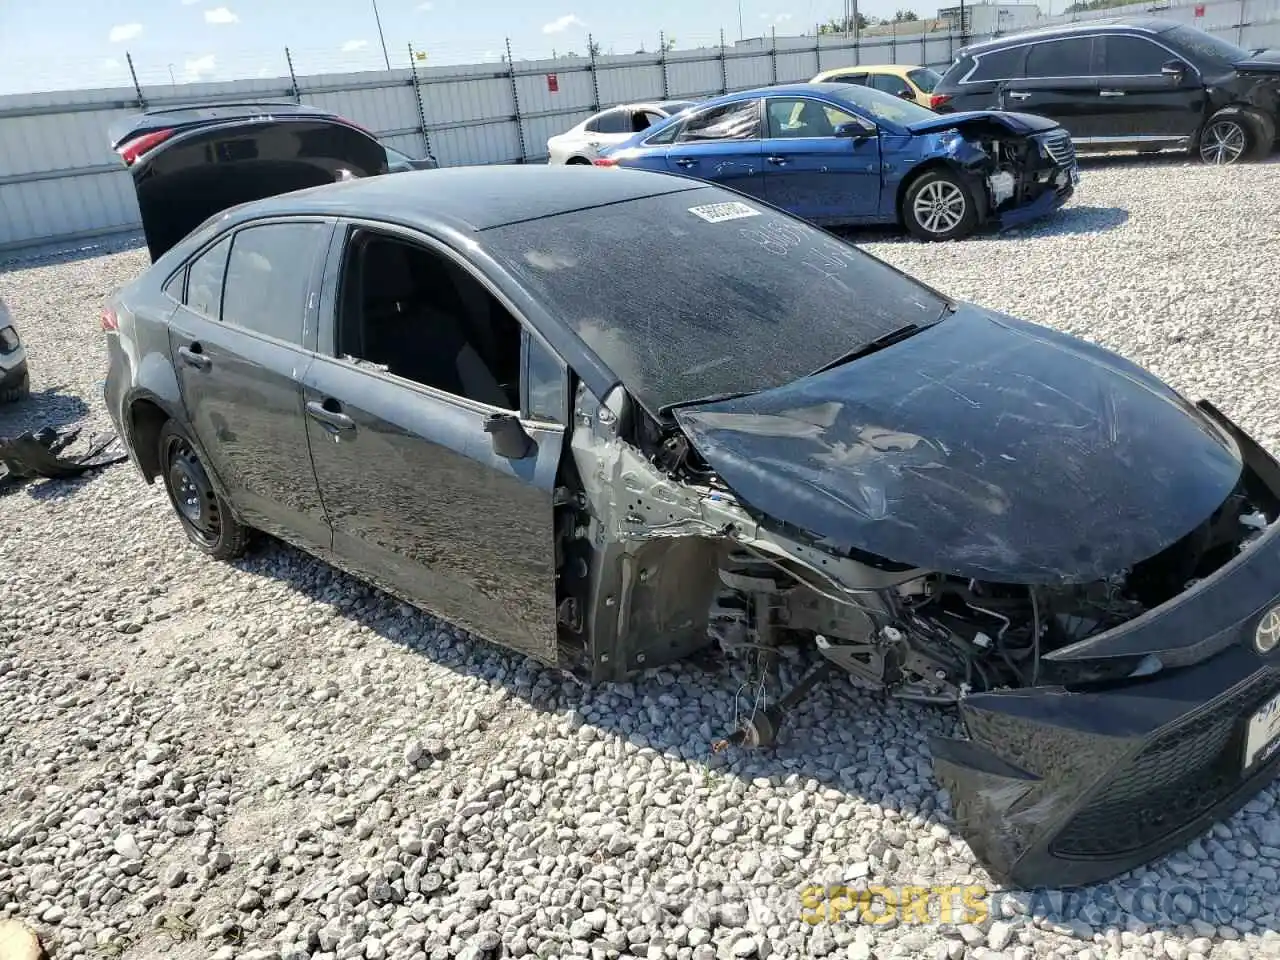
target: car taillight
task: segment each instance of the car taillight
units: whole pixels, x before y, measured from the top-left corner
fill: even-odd
[[[100,317],[100,321],[101,329],[105,332],[118,332],[118,318],[116,313],[112,307],[104,307],[101,312]]]
[[[934,93],[930,97],[930,109],[936,110],[941,106],[945,104],[952,99],[952,95]]]
[[[618,163],[617,159],[610,157],[598,157],[593,160],[593,165],[601,167],[616,167]]]
[[[142,156],[172,136],[176,132],[172,129],[164,129],[145,134],[121,146],[117,151],[127,166],[131,166]]]

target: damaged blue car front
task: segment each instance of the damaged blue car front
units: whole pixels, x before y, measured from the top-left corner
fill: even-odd
[[[805,83],[749,90],[704,101],[608,150],[594,164],[601,167],[633,167],[693,177],[727,186],[824,226],[897,223],[922,240],[957,240],[990,223],[1005,228],[1046,215],[1067,202],[1080,178],[1069,133],[1055,122],[1038,116],[1000,111],[939,115],[912,102],[872,88],[842,83]]]

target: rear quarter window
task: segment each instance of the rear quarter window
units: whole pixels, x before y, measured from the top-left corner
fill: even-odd
[[[223,286],[231,240],[228,236],[191,261],[187,271],[187,282],[184,294],[180,285],[176,285],[173,292],[182,294],[182,302],[194,312],[215,319],[220,318]]]
[[[1024,76],[1027,46],[1020,46],[989,51],[975,57],[976,66],[971,75],[966,78],[966,82],[981,82],[1020,78]]]

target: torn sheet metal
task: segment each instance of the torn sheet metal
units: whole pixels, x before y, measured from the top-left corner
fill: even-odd
[[[731,489],[758,512],[824,538],[836,546],[958,576],[1017,583],[1085,582],[1104,578],[1167,547],[1206,520],[1234,488],[1243,467],[1235,444],[1171,389],[1121,357],[1037,326],[966,306],[949,319],[879,352],[760,394],[679,409],[674,414],[694,446]]]
[[[118,439],[115,435],[104,437],[91,436],[85,450],[78,454],[64,456],[62,452],[80,436],[80,429],[62,430],[47,427],[35,432],[28,431],[14,438],[0,438],[0,493],[7,493],[27,481],[38,478],[58,479],[79,476],[89,471],[122,462],[127,458],[127,454],[119,449]]]

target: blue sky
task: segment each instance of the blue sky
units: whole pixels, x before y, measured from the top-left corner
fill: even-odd
[[[300,74],[378,67],[383,61],[371,0],[117,0],[110,4],[88,0],[0,1],[0,93],[59,88],[128,84],[125,51],[131,53],[144,85],[196,79],[216,80],[285,74],[283,47],[289,46]],[[628,53],[656,47],[659,31],[666,30],[683,47],[713,42],[722,26],[730,40],[738,38],[739,0],[646,0],[640,3],[589,3],[584,0],[376,0],[393,66],[407,65],[407,43],[426,52],[429,63],[460,63],[499,58],[508,35],[516,58],[585,51],[589,31],[604,52]],[[780,35],[805,32],[816,22],[841,16],[843,0],[740,0],[744,35],[760,36],[774,26]],[[889,16],[901,4],[896,0],[861,0],[859,9],[870,16]],[[934,13],[935,5],[916,8],[922,16]]]

